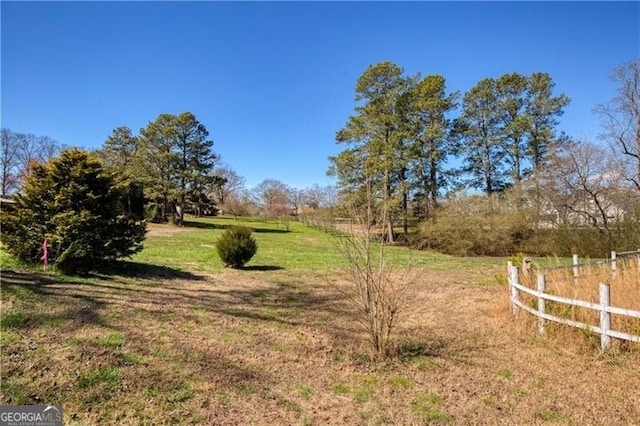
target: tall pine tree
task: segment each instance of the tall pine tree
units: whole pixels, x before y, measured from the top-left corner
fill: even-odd
[[[500,130],[500,116],[497,107],[496,81],[490,77],[480,81],[464,95],[462,104],[463,108],[462,116],[457,124],[461,138],[458,145],[458,152],[462,155],[464,162],[464,171],[470,175],[469,185],[474,188],[483,190],[487,195],[502,191],[508,185],[508,180],[504,170],[505,154],[502,144],[502,134]]]
[[[459,95],[457,91],[446,95],[445,78],[439,75],[429,75],[420,81],[410,92],[411,100],[408,114],[409,118],[410,158],[411,189],[414,196],[414,201],[417,208],[416,215],[421,218],[427,218],[431,217],[436,207],[440,191],[446,182],[445,164],[451,152],[452,137],[451,139],[452,122],[447,115],[455,108]]]
[[[142,155],[148,178],[145,187],[146,196],[154,201],[160,210],[159,215],[162,220],[166,220],[170,217],[178,224],[183,224],[185,209],[191,205],[197,212],[210,203],[208,195],[211,191],[210,186],[220,182],[211,173],[218,157],[213,150],[213,142],[208,139],[209,134],[205,126],[199,122],[191,112],[185,112],[179,115],[162,114],[145,128],[141,129]]]
[[[331,172],[337,175],[341,188],[350,192],[351,197],[359,198],[366,208],[368,221],[372,220],[375,214],[384,228],[388,241],[394,241],[394,234],[392,224],[393,212],[400,203],[399,191],[402,174],[398,170],[406,170],[407,156],[404,151],[402,124],[401,115],[398,109],[398,102],[402,94],[410,88],[412,80],[404,76],[402,68],[390,62],[382,62],[368,67],[357,82],[355,100],[364,102],[355,108],[357,113],[350,117],[345,127],[337,132],[336,139],[339,143],[347,144],[348,148],[330,159],[332,163]]]

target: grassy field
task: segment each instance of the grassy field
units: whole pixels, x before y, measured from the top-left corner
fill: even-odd
[[[559,329],[546,336],[536,335],[534,320],[511,318],[505,281],[505,259],[467,259],[391,247],[388,252],[394,264],[412,263],[416,273],[414,305],[398,330],[396,356],[381,364],[370,361],[365,335],[356,327],[340,288],[345,265],[327,233],[294,223],[288,234],[277,222],[241,221],[254,229],[259,252],[243,271],[223,268],[213,245],[225,226],[236,222],[232,219],[192,220],[183,228],[152,224],[143,251],[117,268],[87,277],[65,277],[20,266],[2,252],[1,394],[0,404],[63,404],[65,424],[215,424],[219,425],[252,424],[330,425],[347,424],[582,424],[623,425],[640,424],[640,355],[636,348],[618,345],[603,354],[589,337]]]

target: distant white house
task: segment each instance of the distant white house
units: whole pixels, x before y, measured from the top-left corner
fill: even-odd
[[[568,198],[559,197],[556,199],[548,199],[544,200],[541,213],[542,220],[539,226],[550,228],[561,225],[578,226],[595,226],[622,222],[629,213],[621,204],[602,194],[597,195],[595,199],[593,195],[576,196],[578,194],[571,194]]]

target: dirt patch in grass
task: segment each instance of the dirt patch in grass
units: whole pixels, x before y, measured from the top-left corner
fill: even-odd
[[[147,232],[146,236],[170,236],[176,234],[188,232],[191,230],[188,228],[164,224],[148,223],[147,226]]]
[[[371,363],[365,337],[350,318],[342,294],[328,282],[322,272],[230,270],[189,279],[108,275],[84,280],[62,281],[36,274],[3,272],[2,281],[2,404],[62,403],[66,424],[468,424],[636,424],[640,418],[640,357],[637,347],[620,347],[603,354],[580,334],[551,328],[548,336],[537,336],[533,320],[511,318],[506,287],[491,279],[503,271],[488,268],[440,270],[421,269],[415,284],[417,306],[400,328],[395,357],[384,363]]]

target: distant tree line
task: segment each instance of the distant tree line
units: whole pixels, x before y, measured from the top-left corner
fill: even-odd
[[[331,186],[324,187],[317,185],[302,189],[292,187],[276,179],[266,179],[252,188],[247,188],[244,179],[230,165],[220,163],[221,157],[213,151],[213,143],[205,126],[189,111],[178,115],[161,114],[136,134],[129,128],[124,126],[114,129],[99,149],[93,152],[113,174],[119,187],[126,189],[126,201],[124,207],[128,215],[164,222],[171,221],[177,224],[183,223],[185,211],[197,215],[224,213],[235,216],[260,215],[266,218],[280,218],[293,215],[306,209],[312,210],[332,206],[336,203],[335,189]],[[29,165],[44,164],[61,152],[61,145],[48,136],[15,133],[8,129],[2,129],[1,163],[3,196],[8,196],[20,191],[30,171]]]
[[[638,217],[640,186],[640,138],[638,131],[640,97],[638,93],[638,59],[615,70],[613,79],[621,84],[618,96],[598,110],[605,119],[607,148],[573,140],[557,128],[564,109],[570,103],[567,95],[555,93],[555,85],[550,74],[539,72],[528,75],[514,73],[483,79],[464,94],[446,91],[445,77],[438,75],[406,75],[401,67],[389,61],[369,66],[355,84],[356,111],[336,134],[336,141],[347,147],[331,159],[329,173],[337,177],[340,196],[367,217],[375,217],[389,242],[395,242],[398,223],[407,238],[410,224],[417,224],[423,232],[413,240],[415,244],[465,254],[503,254],[526,246],[538,229],[588,228],[607,242],[598,246],[602,249],[625,243],[640,243],[639,238],[626,238]],[[446,242],[460,233],[451,232],[460,218],[459,229],[466,229],[471,218],[461,213],[460,202],[467,202],[478,223],[507,206],[513,220],[480,226],[481,233],[501,234],[506,244],[451,244]],[[476,201],[481,193],[488,200],[480,210]],[[452,226],[438,226],[447,220]]]
[[[128,127],[116,127],[97,153],[107,166],[118,172],[131,189],[133,200],[143,198],[147,217],[161,221],[171,221],[179,224],[183,222],[186,210],[196,215],[224,213],[235,216],[260,215],[266,218],[285,219],[307,208],[316,209],[333,205],[336,199],[333,188],[316,185],[305,189],[294,188],[277,179],[266,179],[254,187],[248,189],[243,178],[229,165],[220,163],[221,157],[213,151],[213,143],[206,128],[189,111],[178,115],[162,114],[135,135]]]

